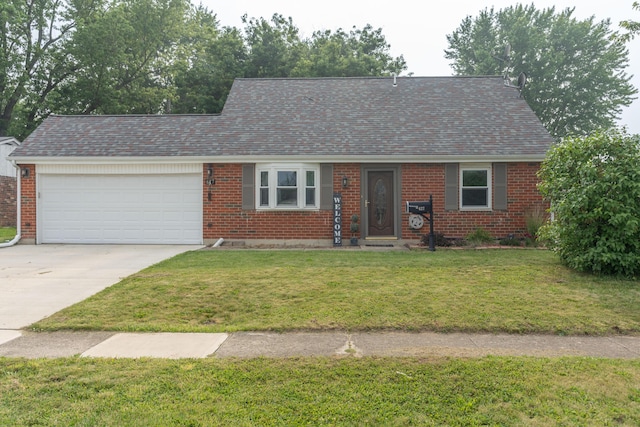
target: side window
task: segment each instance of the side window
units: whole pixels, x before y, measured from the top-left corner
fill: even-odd
[[[317,207],[317,194],[318,192],[316,188],[316,170],[306,170],[305,197],[305,207]]]
[[[460,168],[460,205],[461,209],[491,209],[491,167],[478,167],[466,166]]]
[[[259,198],[259,206],[264,207],[269,207],[269,171],[260,171],[260,175]]]

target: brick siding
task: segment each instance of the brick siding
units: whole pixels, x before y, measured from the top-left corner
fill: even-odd
[[[525,212],[543,204],[537,189],[537,171],[540,163],[509,163],[507,169],[507,197],[508,207],[506,211],[444,211],[444,164],[406,164],[401,167],[402,190],[400,211],[402,216],[401,234],[404,240],[417,240],[428,231],[427,225],[420,230],[411,230],[408,225],[408,214],[404,213],[404,203],[409,200],[428,200],[429,195],[433,195],[435,223],[435,231],[449,238],[462,238],[480,226],[496,238],[506,237],[510,234],[520,237],[526,233]],[[223,237],[229,239],[332,239],[332,211],[278,211],[242,210],[241,203],[242,179],[242,164],[237,164],[214,165],[215,184],[209,188],[203,180],[203,236],[206,241]],[[333,177],[334,192],[343,193],[343,240],[352,236],[349,227],[353,213],[361,216],[361,187],[360,164],[334,164]],[[342,179],[345,175],[348,179],[348,187],[342,188]],[[355,237],[362,238],[362,228]],[[203,176],[205,181],[207,175],[205,166]]]
[[[537,190],[537,174],[539,163],[509,163],[507,169],[507,195],[508,209],[504,211],[444,211],[444,164],[404,164],[401,169],[402,190],[401,199],[401,235],[404,240],[417,240],[428,231],[428,224],[420,230],[411,230],[408,225],[408,214],[404,213],[405,201],[427,200],[432,194],[434,203],[435,231],[449,238],[462,238],[479,226],[498,239],[513,234],[518,238],[526,233],[525,213],[544,204]],[[332,239],[333,214],[332,210],[308,211],[277,211],[243,210],[241,205],[242,193],[242,164],[215,164],[214,169],[215,185],[207,186],[207,166],[203,164],[203,238],[208,241],[222,237],[229,239]],[[343,240],[352,237],[349,228],[352,214],[361,215],[361,168],[359,163],[334,164],[333,173],[333,191],[343,193]],[[29,170],[29,177],[22,178],[22,239],[36,239],[36,165],[20,165]],[[342,179],[345,175],[349,182],[347,188],[342,188]],[[355,237],[362,238],[362,228]]]
[[[496,238],[504,238],[511,234],[521,238],[526,232],[526,224],[525,217],[526,213],[538,207],[544,206],[543,201],[537,189],[537,173],[540,163],[508,163],[507,168],[507,211],[496,210],[486,211],[450,211],[444,209],[444,191],[445,173],[443,164],[415,164],[403,165],[402,170],[403,182],[402,197],[403,203],[408,200],[416,201],[421,200],[428,200],[429,195],[433,195],[434,217],[434,228],[436,233],[441,233],[448,238],[462,238],[479,227],[484,229]],[[423,234],[428,232],[427,224],[420,230],[413,230],[408,227],[408,214],[403,213],[402,230],[403,238],[408,240],[417,239]]]
[[[332,239],[332,211],[268,211],[254,210],[244,211],[241,206],[242,194],[242,164],[222,164],[214,166],[214,172],[215,184],[209,187],[206,183],[207,173],[205,164],[203,176],[203,236],[205,240],[223,237],[227,239]],[[209,191],[211,191],[211,200],[209,200]]]
[[[28,177],[21,177],[21,183],[21,232],[23,240],[35,240],[36,236],[36,165],[20,165],[22,169],[29,169]]]

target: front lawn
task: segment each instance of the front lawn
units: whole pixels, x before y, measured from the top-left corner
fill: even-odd
[[[141,360],[67,359],[45,360],[0,359],[0,425],[22,426],[43,425],[123,426],[134,425],[156,426],[357,425],[486,425],[523,426],[577,425],[581,426],[640,425],[640,361],[575,358],[550,359],[489,357],[481,359],[405,359],[345,358],[218,360]]]
[[[372,252],[351,250],[205,250],[189,252],[160,263],[131,276],[91,298],[64,310],[34,325],[35,330],[80,329],[130,331],[158,331],[227,332],[243,330],[380,330],[384,329],[483,332],[574,334],[640,334],[640,281],[622,280],[578,274],[562,266],[553,253],[541,250],[440,250],[434,253],[419,251]]]

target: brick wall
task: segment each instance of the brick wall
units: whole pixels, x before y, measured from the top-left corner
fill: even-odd
[[[511,234],[521,237],[525,232],[525,212],[542,203],[536,187],[539,163],[510,163],[507,168],[508,182],[508,209],[504,211],[475,212],[471,211],[444,211],[444,164],[407,164],[402,166],[401,225],[402,239],[417,240],[428,231],[428,224],[421,230],[411,230],[408,225],[408,214],[404,214],[404,203],[409,200],[428,200],[429,195],[433,195],[435,214],[435,231],[449,238],[462,238],[479,226],[484,228],[498,239]],[[203,176],[203,214],[204,240],[210,240],[222,237],[226,239],[332,239],[333,212],[329,210],[317,211],[279,211],[241,210],[242,164],[214,165],[215,184],[210,187],[206,185],[207,170],[205,164]],[[343,194],[343,239],[347,240],[351,235],[349,228],[352,214],[361,215],[361,187],[360,164],[334,164],[333,186],[335,191]],[[342,188],[342,179],[345,175],[349,182],[347,188]],[[355,237],[362,238],[361,229]]]
[[[17,188],[16,177],[0,176],[0,227],[16,227],[16,186]]]
[[[443,164],[415,164],[403,165],[402,170],[403,181],[402,202],[409,200],[428,200],[430,194],[433,194],[434,210],[434,224],[435,232],[444,234],[448,238],[462,238],[479,227],[488,231],[493,237],[503,238],[513,233],[516,237],[522,237],[526,231],[525,220],[525,214],[538,206],[543,206],[543,201],[537,190],[537,173],[540,163],[508,163],[507,168],[507,211],[444,211],[444,185],[445,173]],[[408,214],[403,213],[402,234],[404,239],[416,239],[428,232],[428,223],[420,230],[413,230],[408,227]]]
[[[332,211],[265,211],[255,210],[243,211],[241,206],[242,194],[242,164],[215,164],[214,169],[215,184],[209,187],[206,183],[207,175],[206,165],[204,166],[203,181],[203,236],[205,240],[216,239],[222,237],[226,239],[332,239]],[[208,199],[211,191],[211,200]]]
[[[21,182],[21,231],[23,240],[28,240],[35,241],[36,235],[36,169],[35,165],[20,165],[22,169],[28,169],[29,176],[20,178]]]
[[[417,240],[428,231],[428,223],[419,231],[408,228],[408,214],[404,213],[404,203],[409,200],[428,200],[429,195],[433,195],[435,219],[435,231],[449,238],[461,238],[480,226],[499,239],[513,233],[520,238],[525,232],[525,213],[537,206],[544,206],[536,187],[539,163],[510,163],[507,168],[508,180],[508,209],[504,211],[472,212],[468,211],[444,211],[444,164],[407,164],[402,166],[401,225],[402,239]],[[222,237],[230,239],[332,239],[333,212],[329,210],[315,211],[243,211],[241,207],[242,164],[216,164],[214,168],[215,184],[209,187],[206,183],[207,176],[206,165],[203,166],[203,236],[207,241]],[[347,240],[351,235],[349,228],[351,216],[356,213],[360,217],[361,197],[360,164],[334,164],[333,190],[343,194],[343,239]],[[20,165],[29,170],[29,177],[21,178],[22,194],[22,239],[36,240],[36,165]],[[342,179],[345,175],[349,182],[347,188],[342,188]],[[355,237],[362,238],[361,229]]]

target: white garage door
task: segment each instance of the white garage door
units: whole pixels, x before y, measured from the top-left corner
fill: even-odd
[[[202,211],[201,174],[186,174],[137,174],[133,175],[123,174],[96,175],[92,174],[38,174],[38,242],[43,243],[181,244],[202,244]]]

